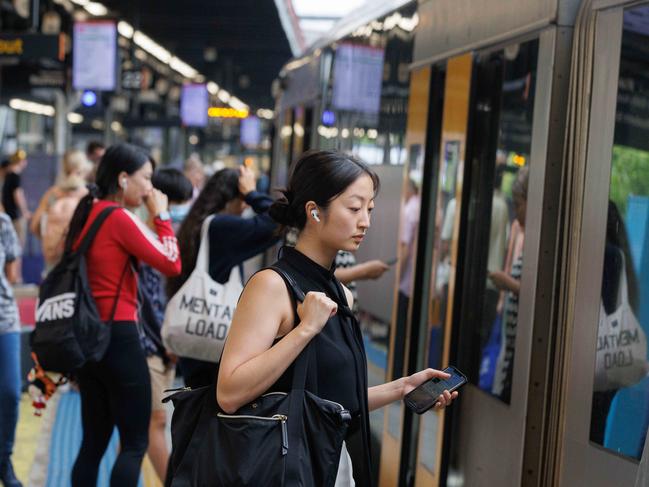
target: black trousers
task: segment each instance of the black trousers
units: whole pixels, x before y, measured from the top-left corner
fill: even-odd
[[[145,356],[140,344],[137,328],[135,322],[113,322],[111,342],[104,358],[98,363],[86,364],[78,375],[81,398],[81,407],[83,430],[83,440],[72,473],[72,487],[87,487],[96,486],[99,465],[110,440],[114,427],[117,426],[120,439],[120,450],[112,471],[110,482],[110,487],[137,487],[142,460],[148,445],[148,430],[151,412],[151,384]]]

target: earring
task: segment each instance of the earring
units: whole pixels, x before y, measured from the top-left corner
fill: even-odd
[[[314,208],[311,212],[311,215],[314,220],[319,223],[321,221],[319,217],[318,211],[315,209]]]

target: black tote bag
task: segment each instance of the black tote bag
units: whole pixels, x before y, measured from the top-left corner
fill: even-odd
[[[335,484],[342,447],[351,418],[350,413],[340,404],[321,398],[305,389],[308,367],[315,362],[313,341],[296,358],[290,392],[269,392],[230,415],[220,410],[215,399],[215,386],[210,386],[194,390],[185,389],[165,399],[175,402],[172,423],[173,448],[170,464],[170,473],[166,485],[174,487],[321,487],[330,487]],[[301,301],[305,296],[290,275],[280,268],[270,267],[282,276],[294,297]]]

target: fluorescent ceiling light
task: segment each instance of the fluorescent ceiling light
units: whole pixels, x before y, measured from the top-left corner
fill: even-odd
[[[108,10],[103,4],[96,2],[88,2],[84,7],[88,13],[94,16],[104,16],[108,14]]]
[[[134,33],[134,28],[128,23],[124,21],[119,21],[117,26],[119,34],[126,38],[130,39],[133,37]]]
[[[16,98],[10,100],[9,105],[12,109],[51,117],[55,116],[55,110],[53,106],[51,106]]]
[[[274,114],[273,110],[261,108],[259,109],[258,109],[256,113],[258,117],[270,120],[274,118]]]
[[[231,97],[229,93],[228,92],[224,90],[220,90],[217,95],[220,100],[225,103],[228,103]]]
[[[139,30],[134,32],[133,37],[134,42],[145,51],[159,60],[167,65],[170,61],[172,56],[171,56],[170,52],[165,49],[143,33]]]
[[[170,67],[185,77],[190,79],[195,77],[199,74],[196,70],[175,56],[172,56],[169,62]]]
[[[83,122],[84,118],[82,115],[74,112],[70,112],[67,116],[67,120],[72,124],[79,124]]]
[[[207,83],[207,88],[208,92],[212,95],[217,95],[219,88],[218,84],[212,81],[211,81]]]
[[[245,111],[249,110],[249,107],[244,103],[236,97],[232,96],[228,102],[230,106],[238,110],[245,110]]]

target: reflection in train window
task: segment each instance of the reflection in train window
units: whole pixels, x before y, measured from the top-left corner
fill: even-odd
[[[538,39],[525,43],[511,45],[501,51],[480,56],[477,61],[474,81],[476,92],[473,108],[473,131],[470,143],[470,190],[468,210],[460,336],[461,350],[457,363],[475,385],[510,404],[514,370],[515,346],[518,323],[518,298],[522,275],[527,195],[538,47]]]
[[[336,46],[332,56],[332,69],[324,99],[324,107],[321,118],[318,122],[317,132],[319,147],[326,149],[336,149],[353,153],[369,164],[405,165],[407,155],[405,144],[406,125],[410,78],[408,66],[412,60],[414,30],[404,29],[405,23],[385,30],[370,24]],[[400,9],[400,15],[404,18],[414,17],[416,10],[416,2]]]
[[[649,135],[647,123],[649,114],[649,7],[639,7],[625,12],[617,100],[615,132],[611,166],[611,175],[601,291],[601,299],[597,304],[599,311],[598,333],[590,433],[590,441],[624,455],[640,459],[649,422],[649,379],[647,375],[647,345],[646,336],[649,331]]]

